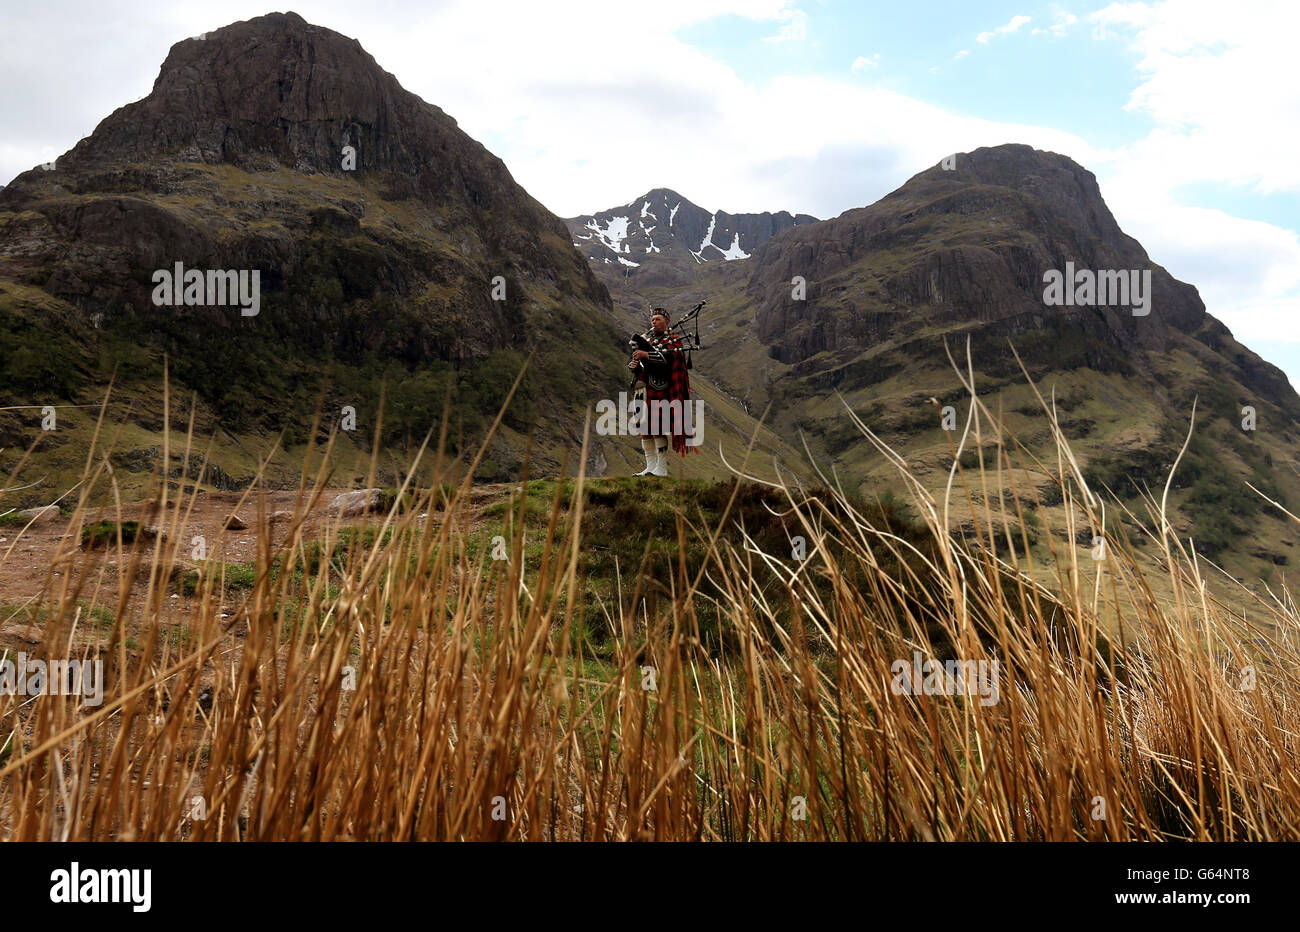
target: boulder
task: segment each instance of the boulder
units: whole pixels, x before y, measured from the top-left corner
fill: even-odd
[[[43,524],[51,522],[59,518],[62,515],[57,506],[52,505],[31,508],[20,511],[18,514],[32,524]]]
[[[365,489],[343,493],[336,497],[330,506],[330,510],[341,517],[357,516],[376,511],[380,509],[382,489]]]

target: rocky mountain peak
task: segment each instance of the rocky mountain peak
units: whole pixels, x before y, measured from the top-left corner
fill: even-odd
[[[946,197],[955,198],[958,205],[969,205],[979,197],[982,189],[1005,189],[1016,192],[1022,199],[1033,201],[1045,211],[1075,230],[1112,242],[1118,241],[1123,235],[1103,199],[1094,174],[1064,155],[1036,149],[1024,144],[1006,144],[959,154],[916,175],[881,203],[895,197],[932,197],[947,205]]]
[[[528,353],[536,353],[541,373],[558,357],[584,374],[546,393],[553,411],[601,391],[596,374],[620,365],[608,294],[572,247],[564,224],[515,183],[501,160],[460,130],[451,116],[402,88],[356,41],[290,14],[271,14],[174,44],[149,95],[114,112],[51,168],[26,171],[0,192],[0,319],[34,321],[71,363],[38,374],[14,389],[72,394],[95,383],[97,339],[138,348],[119,372],[123,385],[148,385],[154,376],[147,361],[166,352],[172,376],[234,428],[302,431],[306,397],[333,367],[358,385],[385,376],[410,416],[410,430],[423,434],[446,387],[480,377],[485,385],[508,384]],[[258,284],[256,303],[234,308],[225,288],[226,275]],[[473,424],[492,388],[465,394],[461,413]],[[568,445],[565,417],[548,420],[551,445]],[[159,275],[187,283],[182,303],[158,283]],[[380,395],[366,387],[356,405]]]
[[[822,352],[856,352],[885,338],[897,328],[977,322],[1010,332],[1046,318],[1086,316],[1100,327],[1105,340],[1157,350],[1167,345],[1171,330],[1191,334],[1206,322],[1205,308],[1193,286],[1177,281],[1149,257],[1139,242],[1123,233],[1104,202],[1094,176],[1067,157],[1021,145],[1006,145],[956,154],[953,168],[930,167],[878,202],[825,222],[786,230],[771,238],[756,255],[750,292],[757,302],[760,337],[773,343],[776,358],[796,363]],[[1129,306],[1047,307],[1044,298],[1044,274],[1067,269],[1150,273],[1149,316],[1137,316]],[[795,275],[808,281],[807,300],[792,301],[790,282]]]
[[[626,204],[566,220],[575,245],[599,270],[606,265],[622,276],[635,275],[667,284],[688,281],[693,266],[746,259],[775,233],[799,224],[816,223],[816,218],[806,214],[793,215],[786,211],[736,214],[706,210],[671,189],[655,188]]]
[[[355,147],[357,169],[391,171],[416,178],[432,172],[438,162],[467,160],[455,119],[406,90],[367,53],[356,40],[308,23],[295,13],[274,13],[231,25],[173,45],[148,96],[113,112],[93,133],[58,162],[59,169],[152,158],[165,153],[180,161],[233,164],[251,171],[283,166],[301,172],[337,172],[342,162],[344,145]],[[487,152],[475,143],[474,158]]]

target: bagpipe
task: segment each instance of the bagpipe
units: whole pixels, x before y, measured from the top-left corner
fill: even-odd
[[[692,353],[703,348],[700,341],[699,324],[699,315],[707,303],[706,299],[701,301],[674,324],[671,324],[667,332],[676,335],[681,339],[686,356],[686,365],[688,369],[693,368]],[[632,334],[628,341],[629,351],[631,355],[640,350],[652,353],[655,348],[649,339],[650,331],[640,334]],[[644,361],[638,361],[632,369],[633,374],[629,392],[635,388],[636,373],[645,366]],[[692,333],[679,328],[688,323],[693,323]]]
[[[702,299],[694,308],[685,315],[674,325],[669,329],[675,329],[689,322],[693,322],[693,332],[688,334],[684,333],[680,334],[683,339],[685,350],[689,353],[703,348],[700,341],[699,324],[699,314],[708,302]],[[688,354],[688,367],[690,367],[690,358]]]

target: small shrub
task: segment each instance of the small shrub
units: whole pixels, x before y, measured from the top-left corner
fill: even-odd
[[[120,537],[123,544],[132,544],[141,533],[140,524],[135,521],[125,521],[120,523],[107,520],[100,521],[83,527],[81,534],[81,545],[83,549],[91,549],[102,546],[113,546]]]

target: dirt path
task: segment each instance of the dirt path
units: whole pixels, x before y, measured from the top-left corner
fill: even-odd
[[[65,592],[76,592],[77,600],[116,613],[124,569],[131,559],[129,543],[119,553],[115,539],[107,548],[81,549],[78,527],[99,520],[120,520],[116,508],[85,512],[82,523],[62,517],[22,529],[21,525],[0,527],[0,649],[31,649],[40,633],[33,631],[26,605],[50,606]],[[375,514],[339,518],[330,508],[336,497],[347,489],[326,490],[309,510],[296,491],[273,491],[251,496],[239,507],[243,492],[202,491],[185,499],[178,518],[170,501],[166,516],[144,501],[123,505],[120,519],[162,528],[164,549],[179,544],[177,563],[186,566],[198,565],[193,556],[195,537],[202,537],[209,560],[248,564],[256,562],[260,535],[269,534],[272,550],[284,543],[292,531],[295,515],[307,510],[301,533],[305,540],[324,536],[326,524],[382,524],[385,515]],[[467,519],[476,523],[485,505],[509,492],[511,484],[477,486],[471,491]],[[169,620],[183,625],[197,609],[197,600],[179,594],[169,585]],[[148,573],[138,573],[127,600],[127,617],[134,617],[148,590]],[[228,518],[237,513],[245,528],[224,528]],[[237,591],[227,595],[233,603],[241,597]],[[154,545],[151,541],[145,555],[147,561]]]
[[[65,597],[81,603],[86,624],[79,623],[77,641],[94,641],[105,635],[117,616],[123,578],[132,558],[132,545],[126,544],[119,553],[115,538],[108,546],[87,550],[80,548],[80,527],[99,521],[137,521],[143,527],[159,527],[163,533],[162,548],[176,548],[176,565],[186,569],[202,564],[193,555],[196,538],[203,538],[208,563],[256,564],[262,534],[268,535],[272,553],[289,539],[299,515],[305,513],[301,533],[302,540],[323,539],[329,525],[382,525],[386,514],[368,514],[340,518],[331,507],[338,496],[353,489],[328,489],[318,496],[313,507],[295,491],[266,491],[250,496],[240,505],[245,493],[204,490],[185,496],[177,517],[175,500],[169,499],[165,515],[153,504],[138,501],[115,508],[86,510],[80,521],[62,517],[28,526],[0,526],[0,649],[32,651],[40,643],[41,629],[34,621]],[[157,543],[141,542],[141,567],[132,583],[123,613],[130,621],[127,633],[143,641],[139,619],[154,617],[144,610],[149,588],[148,566]],[[472,486],[458,523],[468,533],[481,526],[485,508],[508,497],[519,488],[518,483],[493,483]],[[175,582],[166,582],[161,616],[169,628],[193,624],[200,606],[197,598],[181,594]],[[228,588],[218,612],[234,614],[248,593],[246,589]],[[237,513],[244,527],[225,528],[228,518]],[[442,513],[432,515],[435,528],[442,522]]]

